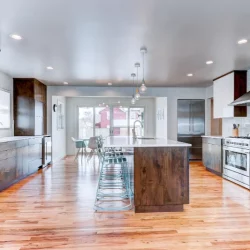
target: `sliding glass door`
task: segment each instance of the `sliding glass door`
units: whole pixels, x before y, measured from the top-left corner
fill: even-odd
[[[144,117],[145,111],[143,107],[130,107],[113,106],[109,107],[78,107],[78,138],[88,138],[92,136],[97,136],[102,135],[104,138],[110,135],[117,136],[132,136],[132,130],[135,123],[136,134],[143,137],[145,128],[144,123]]]

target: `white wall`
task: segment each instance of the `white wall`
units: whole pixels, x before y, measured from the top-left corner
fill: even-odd
[[[155,136],[155,98],[143,98],[135,105],[130,105],[131,98],[103,97],[67,97],[66,112],[67,113],[66,128],[67,133],[66,136],[67,151],[67,155],[71,155],[75,154],[75,148],[73,143],[70,137],[78,138],[78,107],[97,107],[101,103],[111,104],[111,105],[120,101],[120,105],[125,106],[145,107],[145,136]]]
[[[155,111],[156,129],[156,137],[161,137],[168,138],[167,129],[168,131],[167,108],[167,98],[165,97],[158,97],[156,98],[155,107],[156,105]]]
[[[146,96],[151,97],[167,97],[168,115],[167,114],[168,126],[168,138],[173,140],[177,140],[177,99],[206,99],[206,88],[151,88],[149,87],[147,91]],[[52,108],[51,101],[53,96],[81,97],[85,96],[100,97],[127,97],[132,95],[132,89],[129,87],[87,87],[65,86],[48,86],[47,92],[47,96],[48,108]],[[51,118],[50,113],[52,112],[48,110],[48,134],[51,130]]]
[[[66,98],[61,96],[53,96],[51,99],[51,103],[49,107],[48,105],[48,110],[50,114],[52,119],[50,119],[51,123],[50,126],[52,130],[52,131],[47,134],[52,134],[52,157],[54,162],[62,158],[66,155],[66,125],[64,121],[64,129],[58,129],[57,126],[57,112],[53,112],[52,109],[53,105],[58,103],[58,100],[64,104],[64,109],[65,121],[67,118],[66,113]]]
[[[11,96],[11,128],[9,129],[0,129],[0,137],[13,136],[14,132],[13,131],[13,78],[1,72],[0,73],[0,89],[6,90],[10,92]]]

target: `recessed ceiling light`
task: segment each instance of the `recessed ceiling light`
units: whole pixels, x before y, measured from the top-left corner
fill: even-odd
[[[207,61],[206,63],[207,65],[212,64],[213,64],[213,61]]]
[[[68,82],[64,82],[65,85],[68,85]]]
[[[9,36],[13,39],[18,40],[22,40],[22,37],[20,35],[16,34],[12,34]]]
[[[244,39],[242,39],[238,41],[238,44],[244,44],[248,42],[248,40]]]
[[[189,77],[192,77],[193,75],[194,74],[190,73],[186,75]]]
[[[109,82],[108,85],[111,86],[113,84]]]
[[[49,70],[53,70],[53,67],[49,66],[47,66],[48,71]]]

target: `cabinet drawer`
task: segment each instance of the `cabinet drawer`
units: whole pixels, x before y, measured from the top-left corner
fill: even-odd
[[[16,147],[18,148],[28,146],[29,142],[28,139],[26,140],[21,140],[16,142]]]
[[[14,142],[3,142],[5,143],[0,143],[0,151],[3,151],[15,148],[16,147],[16,143]]]
[[[12,150],[0,151],[0,160],[8,159],[9,158],[16,157],[16,149],[10,149]]]
[[[221,138],[215,138],[203,137],[202,140],[203,143],[211,144],[216,145],[222,145],[223,141]]]
[[[29,145],[42,144],[42,137],[40,138],[35,138],[29,139]]]

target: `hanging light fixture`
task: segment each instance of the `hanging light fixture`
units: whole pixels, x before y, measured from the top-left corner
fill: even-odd
[[[140,96],[140,92],[138,87],[136,88],[135,99],[138,100],[139,100]],[[140,63],[135,63],[135,67],[137,68],[137,87],[139,85],[138,74],[138,68],[140,67]]]
[[[133,89],[133,93],[131,101],[131,105],[132,103],[134,105],[136,101],[134,93],[134,87]],[[136,75],[137,74],[133,73],[132,72],[131,77],[133,77],[133,86],[134,84],[134,78]]]
[[[141,51],[143,58],[143,76],[142,85],[141,85],[139,90],[141,94],[142,93],[145,93],[147,89],[144,78],[144,56],[147,52],[147,48],[145,47],[141,47],[140,51]]]

